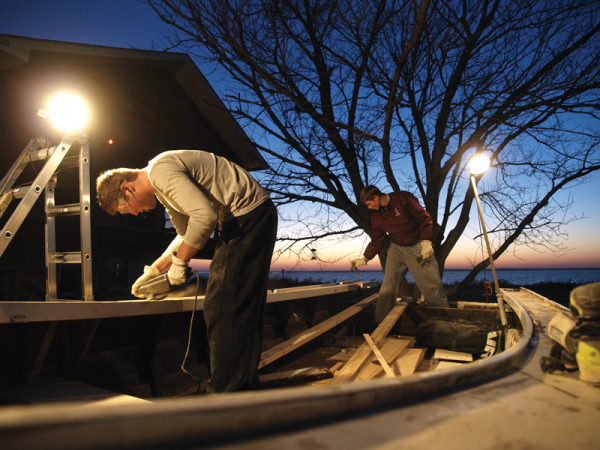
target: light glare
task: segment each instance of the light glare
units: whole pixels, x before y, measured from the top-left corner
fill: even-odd
[[[49,107],[50,115],[55,126],[62,130],[72,130],[80,128],[85,122],[87,118],[87,110],[85,104],[80,98],[73,95],[64,94],[56,97],[51,101]]]
[[[484,172],[489,168],[490,164],[490,160],[484,155],[480,154],[472,157],[469,163],[469,166],[471,174],[476,175],[480,174]]]

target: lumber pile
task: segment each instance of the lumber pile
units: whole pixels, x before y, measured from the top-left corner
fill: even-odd
[[[366,341],[342,368],[335,375],[329,386],[337,385],[357,380],[370,379],[375,378],[385,373],[387,377],[393,377],[394,373],[389,365],[394,363],[404,349],[410,345],[412,346],[411,342],[392,342],[386,346],[385,357],[382,352],[385,345],[384,341],[409,304],[409,300],[401,300],[396,305],[371,335],[365,338]],[[378,362],[381,367],[375,368],[371,365],[377,365]],[[376,363],[371,362],[376,358]],[[381,344],[381,350],[378,348]],[[386,343],[390,341],[389,338]]]
[[[349,382],[364,381],[379,378],[405,376],[413,374],[425,356],[425,349],[412,348],[415,342],[414,337],[392,337],[388,336],[391,330],[409,305],[409,299],[400,300],[372,334],[364,334],[365,342],[345,361],[336,362],[331,368],[319,370],[312,368],[301,369],[298,373],[304,373],[302,377],[305,381],[309,381],[334,377],[327,383],[331,386]],[[259,369],[306,343],[347,319],[376,301],[378,294],[374,294],[340,313],[285,342],[264,352],[261,356]],[[295,374],[282,372],[281,375],[272,374],[279,379],[284,378],[290,383],[295,379],[300,380]]]
[[[334,378],[328,385],[332,386],[354,381],[364,381],[383,377],[391,378],[413,374],[423,359],[426,349],[412,348],[415,342],[414,337],[387,337],[390,331],[404,312],[409,304],[409,300],[401,300],[396,305],[371,335],[365,334],[365,342],[343,367],[334,373]]]
[[[262,353],[259,364],[259,369],[287,354],[315,338],[321,335],[337,325],[350,318],[376,301],[378,294],[374,294],[341,312],[298,335],[289,340],[282,343]]]

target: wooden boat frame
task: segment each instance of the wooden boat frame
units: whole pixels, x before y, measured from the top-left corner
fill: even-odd
[[[10,407],[10,414],[0,414],[0,435],[4,436],[3,448],[25,448],[42,443],[44,448],[79,449],[87,448],[189,445],[195,443],[220,442],[331,421],[348,415],[371,410],[401,406],[429,396],[471,386],[507,375],[517,370],[527,358],[534,330],[534,325],[527,311],[511,294],[509,290],[503,290],[504,297],[521,324],[523,334],[513,347],[496,356],[442,371],[420,372],[410,376],[392,379],[382,379],[317,388],[289,388],[267,391],[205,396],[189,399],[162,399],[150,404],[112,407],[112,406],[80,408],[70,404],[44,406]],[[565,308],[542,297],[558,310]]]

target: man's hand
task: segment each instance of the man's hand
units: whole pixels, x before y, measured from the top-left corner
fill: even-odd
[[[172,260],[172,264],[168,272],[168,277],[170,284],[174,286],[183,284],[186,282],[186,278],[188,263],[182,260],[173,253]]]
[[[367,261],[365,257],[362,257],[351,261],[351,269],[349,270],[355,271],[357,270],[359,266],[366,265],[367,263]]]
[[[142,294],[138,294],[138,290],[141,285],[160,275],[160,272],[158,268],[151,266],[144,266],[144,274],[138,278],[132,286],[131,293],[135,296],[139,298],[145,298],[146,296]]]
[[[420,240],[421,248],[421,255],[423,259],[424,260],[425,260],[430,257],[434,254],[434,251],[432,246],[432,242],[429,240],[422,240],[421,242]]]

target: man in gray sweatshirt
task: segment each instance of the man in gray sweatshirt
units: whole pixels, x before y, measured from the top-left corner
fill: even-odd
[[[267,192],[242,168],[224,158],[202,151],[181,150],[162,153],[155,158],[143,169],[115,169],[101,174],[97,181],[97,195],[101,207],[111,215],[130,213],[135,215],[154,208],[157,198],[164,205],[178,235],[161,256],[150,266],[144,267],[144,273],[132,286],[132,294],[143,298],[137,291],[140,285],[168,270],[168,279],[173,286],[185,283],[187,266],[190,260],[206,243],[218,224],[223,229],[209,271],[209,276],[204,305],[204,316],[208,331],[211,375],[207,392],[222,392],[257,389],[259,385],[257,370],[262,348],[262,333],[266,301],[267,282],[277,229],[277,211]]]

